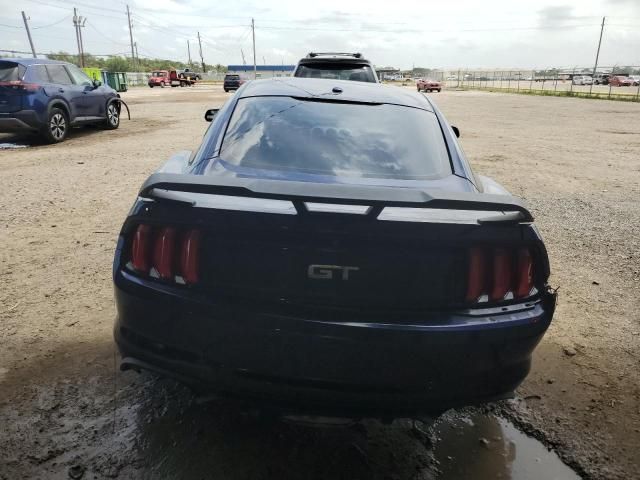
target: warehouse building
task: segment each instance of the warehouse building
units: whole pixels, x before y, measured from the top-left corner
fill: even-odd
[[[296,65],[257,65],[256,68],[258,78],[287,77],[292,75]],[[254,65],[228,65],[227,69],[229,74],[239,74],[253,79],[254,69]]]

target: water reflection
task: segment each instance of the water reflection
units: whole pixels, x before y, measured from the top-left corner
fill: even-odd
[[[440,419],[434,427],[438,438],[434,453],[440,464],[441,480],[477,480],[502,479],[525,480],[571,480],[581,478],[559,460],[556,454],[547,450],[541,443],[517,430],[514,425],[503,419],[490,415],[476,413],[469,415],[460,415],[450,414]]]
[[[572,480],[580,478],[538,441],[523,434],[506,420],[472,410],[464,414],[451,412],[437,420],[430,435],[415,429],[411,420],[397,420],[390,425],[371,420],[336,426],[312,426],[290,422],[244,410],[229,402],[195,403],[189,392],[171,381],[147,382],[143,391],[137,391],[141,404],[129,403],[131,417],[123,422],[131,424],[138,463],[135,472],[125,469],[123,477],[163,479],[178,478],[271,479],[400,479],[487,480],[492,479],[535,480]]]

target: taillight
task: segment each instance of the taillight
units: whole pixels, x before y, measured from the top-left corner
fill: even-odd
[[[529,248],[523,247],[513,249],[504,247],[494,248],[482,248],[474,247],[469,249],[466,299],[467,303],[499,302],[505,300],[527,298],[534,290],[534,265],[532,253]]]
[[[150,257],[151,227],[148,225],[139,225],[136,230],[133,237],[131,252],[131,262],[134,269],[140,272],[148,273],[150,266]]]
[[[20,80],[14,80],[16,81],[0,82],[0,86],[10,87],[16,90],[32,91],[36,91],[40,88],[39,84],[30,83],[26,83]]]
[[[493,259],[492,284],[490,299],[493,301],[503,300],[512,285],[512,266],[511,259],[512,253],[506,249],[502,248],[498,248],[494,250]]]
[[[469,302],[476,302],[484,292],[486,272],[485,257],[483,250],[479,248],[471,248],[469,254],[469,260],[468,281],[466,299]]]
[[[533,287],[533,263],[530,251],[526,248],[520,248],[517,253],[517,262],[516,279],[515,298],[522,298],[528,296]]]
[[[179,273],[186,284],[192,284],[197,283],[198,279],[199,256],[200,244],[200,232],[196,230],[189,230],[183,234],[180,246],[180,252]]]
[[[171,282],[190,285],[198,282],[200,240],[201,236],[200,232],[192,229],[181,231],[173,227],[153,227],[142,223],[135,230],[132,237],[130,247],[130,260],[127,267],[144,276]]]
[[[162,279],[170,279],[173,275],[175,243],[176,232],[174,228],[168,227],[160,228],[155,236],[152,263],[152,277],[156,274]]]

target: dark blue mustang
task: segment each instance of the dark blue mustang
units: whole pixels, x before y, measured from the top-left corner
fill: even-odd
[[[545,247],[525,206],[492,180],[474,174],[457,143],[457,134],[426,96],[394,87],[345,81],[288,78],[248,82],[218,111],[206,112],[212,123],[198,151],[178,154],[146,180],[121,230],[113,266],[117,311],[115,338],[122,355],[121,369],[146,369],[180,380],[196,388],[291,411],[347,416],[393,416],[442,412],[447,408],[509,397],[529,372],[532,352],[551,322],[556,296],[548,288],[549,265]]]

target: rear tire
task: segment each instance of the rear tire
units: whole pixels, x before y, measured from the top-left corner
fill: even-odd
[[[106,119],[103,124],[103,128],[109,130],[114,130],[119,127],[120,119],[120,110],[116,104],[116,102],[112,102],[107,105]]]
[[[228,89],[224,89],[225,93],[228,93],[229,90]]]
[[[55,107],[50,110],[46,123],[41,132],[43,139],[49,144],[59,143],[65,140],[68,134],[68,131],[70,127],[68,116],[64,110]]]

